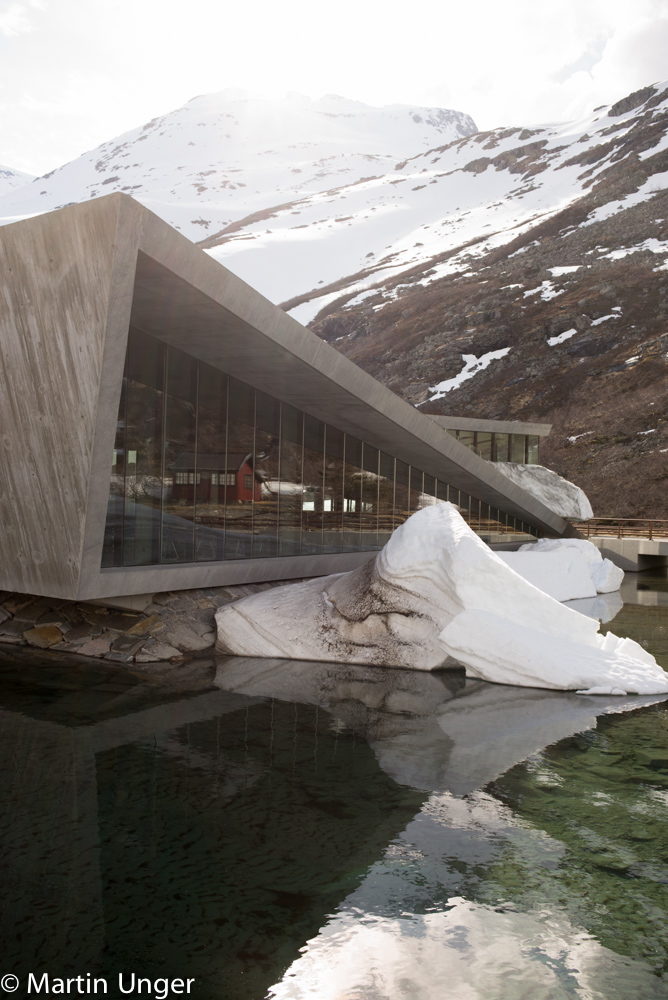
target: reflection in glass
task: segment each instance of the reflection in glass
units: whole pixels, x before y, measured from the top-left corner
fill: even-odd
[[[512,463],[525,464],[525,451],[526,435],[514,434],[510,436],[511,440],[511,459]]]
[[[414,467],[410,467],[410,490],[409,494],[410,512],[414,513],[422,507],[423,487],[423,473]]]
[[[379,450],[364,442],[361,479],[361,547],[365,549],[371,549],[376,547],[377,543],[379,501]]]
[[[125,423],[125,456],[123,538],[123,565],[144,565],[159,562],[161,523],[161,507],[164,497],[168,499],[172,480],[163,470],[162,444],[163,440],[164,398],[163,388],[165,355],[165,347],[150,338],[138,333],[130,342],[128,357]]]
[[[491,432],[477,432],[476,437],[476,447],[480,455],[480,457],[486,460],[491,460],[492,456],[492,436]]]
[[[410,467],[405,463],[397,459],[395,465],[395,528],[400,524],[404,522],[410,514]]]
[[[253,467],[255,420],[255,390],[231,376],[229,380],[227,473],[225,528],[225,559],[251,558],[252,551],[253,511],[254,498],[260,496],[260,486],[256,480]]]
[[[165,410],[164,464],[165,478],[170,485],[163,499],[162,540],[162,562],[188,562],[194,559],[194,546],[195,493],[200,479],[197,467],[196,436],[197,365],[194,359],[170,346],[167,351]]]
[[[379,458],[379,479],[378,502],[379,507],[378,520],[378,546],[382,547],[389,539],[394,527],[394,513],[395,499],[394,495],[395,483],[395,462],[394,458],[381,452]]]
[[[329,424],[326,428],[323,512],[324,521],[323,552],[341,552],[343,544],[344,478],[344,461],[345,435]]]
[[[317,554],[322,552],[323,540],[324,460],[325,427],[324,423],[305,413],[304,423],[303,475],[304,485],[302,504],[302,554]]]
[[[259,493],[254,502],[253,537],[253,557],[275,557],[278,553],[277,544],[281,488],[280,477],[280,403],[275,399],[262,392],[256,391],[256,419],[254,471],[259,487]]]
[[[201,363],[199,369],[197,424],[197,468],[195,532],[195,561],[221,560],[224,556],[224,543],[226,487],[229,478],[235,474],[227,472],[227,375]]]
[[[358,551],[361,547],[361,520],[363,471],[362,466],[362,442],[347,434],[345,440],[344,500],[343,525],[343,551]]]
[[[493,513],[472,498],[416,468],[303,412],[133,328],[130,332],[113,452],[102,561],[103,567],[197,562],[374,550],[385,545],[393,530],[414,512],[438,499],[456,503],[472,527],[489,540],[501,533],[530,530],[500,512]],[[508,460],[509,435],[477,435],[462,430],[459,440],[490,447],[497,460]],[[538,437],[527,438],[527,461],[538,461]],[[512,438],[513,457],[526,444],[524,435]]]
[[[508,443],[509,435],[495,433],[493,439],[493,460],[496,462],[508,462]]]
[[[539,464],[539,445],[540,439],[538,436],[530,435],[527,438],[527,456],[526,460],[527,464]]]
[[[280,493],[278,539],[278,554],[282,556],[299,555],[301,550],[302,505],[303,497],[302,470],[303,446],[303,413],[285,403],[281,403],[280,487]]]

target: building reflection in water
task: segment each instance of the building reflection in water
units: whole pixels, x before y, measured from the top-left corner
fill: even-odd
[[[199,978],[198,996],[260,997],[298,961],[300,949],[330,925],[329,916],[350,901],[373,908],[386,897],[373,868],[417,821],[446,800],[452,803],[550,742],[593,725],[601,711],[624,709],[627,699],[582,698],[572,694],[514,689],[463,680],[464,676],[326,664],[229,658],[192,664],[184,682],[177,668],[151,678],[98,667],[75,668],[58,658],[1,654],[0,663],[1,747],[0,832],[3,897],[2,936],[5,966],[24,978],[29,970],[76,975],[83,970],[113,977],[118,971]]]

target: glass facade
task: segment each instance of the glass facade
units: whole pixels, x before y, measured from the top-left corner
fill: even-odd
[[[131,328],[113,454],[102,567],[206,562],[382,549],[393,530],[413,512],[440,499],[454,502],[474,529],[489,541],[501,540],[509,534],[535,534],[535,530],[342,431],[135,329]]]
[[[447,428],[448,432],[462,444],[475,452],[484,459],[496,462],[508,462],[522,464],[539,464],[539,436],[535,435],[496,433],[466,430],[460,430]]]

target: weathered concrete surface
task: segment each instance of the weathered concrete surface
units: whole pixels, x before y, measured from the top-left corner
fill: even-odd
[[[475,431],[542,436],[547,436],[550,432],[552,425],[550,424],[512,420],[494,420],[469,417],[429,414],[430,419],[435,421],[444,428],[462,430],[471,430]]]
[[[609,559],[626,572],[635,572],[668,565],[668,539],[651,540],[638,538],[625,538],[619,539],[612,536],[596,536],[589,539],[600,551],[603,557]]]
[[[0,335],[0,519],[3,529],[3,558],[0,567],[0,586],[8,590],[65,597],[76,600],[321,573],[351,568],[349,556],[295,557],[292,571],[275,560],[147,567],[100,571],[114,433],[130,319],[142,330],[280,398],[551,535],[561,535],[569,529],[564,520],[457,441],[429,417],[423,415],[279,309],[133,199],[115,194],[1,228],[0,249],[5,264]],[[358,552],[356,566],[369,557]]]
[[[0,586],[29,593],[75,596],[78,591],[90,475],[110,302],[115,275],[114,253],[119,204],[106,198],[92,210],[67,209],[0,228],[0,255],[3,267],[0,319],[0,522],[2,526],[2,559],[0,563]],[[114,434],[107,418],[106,432]]]

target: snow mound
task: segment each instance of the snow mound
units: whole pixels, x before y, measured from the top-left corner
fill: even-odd
[[[565,690],[590,690],[603,687],[626,693],[655,694],[668,693],[668,677],[650,655],[632,640],[598,634],[598,622],[564,606],[517,574],[468,527],[452,503],[439,503],[416,512],[396,530],[383,550],[360,569],[274,589],[245,598],[217,612],[217,651],[242,655],[374,664],[429,670],[448,665],[448,656],[466,668],[467,675],[499,683]]]
[[[611,593],[617,591],[621,586],[625,573],[610,560],[602,557],[599,549],[592,543],[584,539],[568,538],[565,539],[541,539],[535,543],[531,543],[521,546],[520,551],[530,551],[536,555],[541,554],[568,551],[578,553],[579,557],[586,561],[597,594]]]
[[[494,468],[529,493],[541,501],[555,513],[564,518],[575,520],[587,520],[593,517],[593,510],[585,493],[577,486],[551,470],[539,465],[530,465],[511,463],[494,463]]]
[[[594,597],[598,594],[611,593],[619,590],[625,573],[608,559],[603,559],[599,550],[589,541],[577,539],[545,539],[524,545],[516,552],[498,552],[499,557],[523,578],[558,601],[568,601]]]

